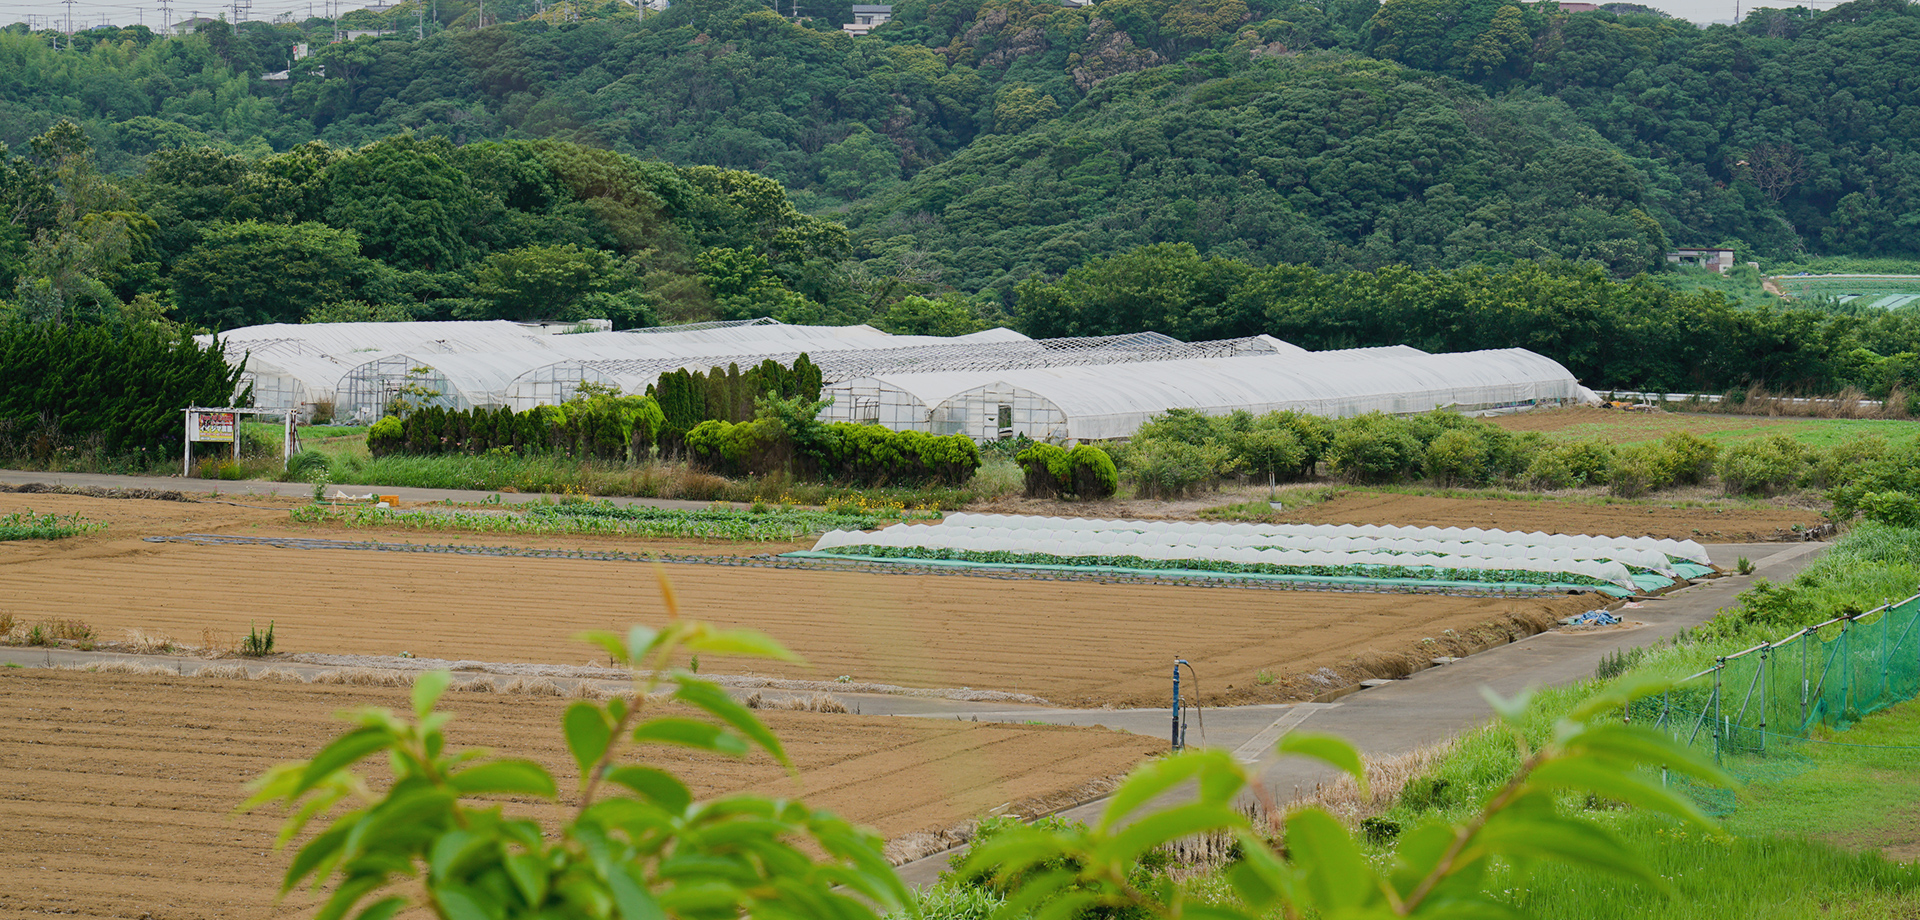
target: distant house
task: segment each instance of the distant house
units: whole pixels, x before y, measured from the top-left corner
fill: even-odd
[[[1734,266],[1735,256],[1734,250],[1726,249],[1700,248],[1702,249],[1679,249],[1666,253],[1666,260],[1671,263],[1712,270],[1723,275]]]
[[[187,35],[194,34],[201,25],[212,23],[217,20],[197,16],[176,22],[171,29],[175,35]]]
[[[890,20],[892,16],[892,7],[888,5],[853,5],[853,21],[842,26],[843,30],[854,36],[865,36],[878,26]]]
[[[1576,13],[1597,12],[1600,8],[1597,4],[1585,2],[1568,2],[1568,0],[1563,0],[1558,5],[1561,12]]]

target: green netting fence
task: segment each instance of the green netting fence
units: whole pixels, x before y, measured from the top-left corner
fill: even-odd
[[[1920,695],[1920,594],[1862,613],[1836,618],[1716,660],[1714,666],[1682,680],[1665,694],[1636,701],[1629,709],[1630,720],[1652,724],[1703,753],[1743,782],[1778,777],[1794,772],[1804,763],[1803,749],[1818,728],[1845,729],[1869,714]],[[1713,812],[1732,809],[1732,793],[1696,789],[1696,797]]]

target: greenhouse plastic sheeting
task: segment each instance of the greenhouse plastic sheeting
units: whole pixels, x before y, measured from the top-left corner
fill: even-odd
[[[866,326],[795,326],[773,322],[658,329],[644,335],[616,332],[559,333],[558,329],[503,321],[275,324],[239,328],[217,335],[230,362],[240,365],[272,405],[294,405],[332,398],[337,389],[354,389],[348,374],[357,371],[377,388],[406,378],[405,368],[397,374],[379,359],[402,354],[412,367],[425,367],[442,394],[433,401],[450,407],[511,405],[523,409],[540,403],[512,391],[513,381],[529,375],[526,391],[570,397],[581,379],[612,383],[638,393],[662,370],[680,366],[710,367],[742,362],[757,363],[764,356],[782,356],[786,364],[801,352],[845,352],[922,347],[1006,348],[1030,340],[1013,330],[995,329],[959,337],[897,336]],[[378,392],[361,389],[346,415],[375,413],[386,401]],[[582,362],[645,362],[646,372],[627,375],[602,367],[582,372]],[[472,356],[472,360],[439,360],[448,355]],[[215,341],[216,336],[200,336],[202,345]],[[571,380],[571,386],[539,386]]]
[[[232,363],[246,361],[253,380],[283,399],[317,400],[337,390],[343,417],[376,415],[411,367],[425,367],[442,406],[530,406],[568,398],[585,379],[640,392],[666,370],[754,364],[769,358],[788,364],[801,352],[819,356],[830,376],[843,418],[990,439],[1016,433],[1039,439],[1103,439],[1129,436],[1151,416],[1175,407],[1216,414],[1290,408],[1331,417],[1369,412],[1410,413],[1446,406],[1479,412],[1576,399],[1581,391],[1564,367],[1520,348],[1437,356],[1404,346],[1312,353],[1268,336],[1185,344],[1158,334],[1034,341],[1006,329],[958,337],[894,336],[868,326],[814,327],[758,322],[636,331],[556,334],[557,330],[501,321],[263,325],[233,330],[218,337]],[[871,368],[944,367],[931,373],[867,373]]]
[[[1289,409],[1330,417],[1346,417],[1374,411],[1405,415],[1448,406],[1472,412],[1579,400],[1578,381],[1559,363],[1521,348],[1436,355],[1398,348],[1323,355],[1318,353],[1255,355],[1131,364],[1097,365],[975,372],[972,377],[940,375],[922,381],[909,374],[883,374],[852,385],[917,394],[923,403],[945,389],[951,392],[930,410],[930,429],[937,434],[961,433],[984,441],[1016,433],[1038,440],[1102,440],[1129,437],[1147,420],[1170,409],[1183,408],[1218,415],[1240,410],[1262,412]]]

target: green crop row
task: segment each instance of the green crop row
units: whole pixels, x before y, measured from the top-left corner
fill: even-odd
[[[601,502],[530,506],[526,510],[528,516],[605,518],[618,520],[667,522],[697,520],[721,521],[745,517],[758,522],[798,528],[801,533],[823,533],[829,530],[867,530],[908,519],[938,519],[939,513],[885,510],[877,509],[861,512],[784,508],[755,511],[742,511],[730,509],[678,509],[639,505],[619,505],[609,501]]]
[[[107,525],[103,522],[88,521],[75,514],[63,516],[52,514],[37,515],[29,509],[0,516],[0,541],[34,539],[59,539],[104,529]]]
[[[509,511],[469,511],[454,509],[397,510],[363,506],[310,506],[296,508],[290,513],[295,522],[352,526],[387,526],[431,530],[455,530],[496,533],[575,534],[692,538],[748,542],[790,540],[838,527],[874,526],[870,516],[838,515],[825,512],[777,510],[763,513],[715,509],[651,509],[658,513],[634,518],[578,509],[600,507],[587,505],[529,509],[525,514]]]
[[[1438,580],[1493,583],[1609,585],[1609,581],[1573,573],[1543,572],[1520,569],[1493,570],[1374,564],[1318,565],[1286,565],[1267,563],[1241,563],[1201,559],[1167,560],[1124,555],[1071,556],[1005,551],[982,551],[936,548],[859,545],[826,549],[828,553],[886,558],[941,560],[987,563],[1125,568],[1163,570],[1194,570],[1236,574],[1257,574],[1394,579]]]

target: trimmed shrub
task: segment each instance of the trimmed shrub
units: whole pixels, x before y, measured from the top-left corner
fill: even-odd
[[[1673,452],[1660,443],[1644,443],[1632,445],[1621,450],[1615,455],[1607,478],[1611,494],[1622,497],[1637,497],[1672,484],[1677,458]]]
[[[1552,445],[1541,450],[1534,457],[1523,478],[1529,487],[1539,489],[1555,489],[1575,487],[1607,481],[1613,460],[1613,448],[1606,443],[1592,440],[1581,440]]]
[[[1099,500],[1113,497],[1119,484],[1117,470],[1111,458],[1103,449],[1083,443],[1067,453],[1072,469],[1073,492],[1079,498],[1085,500]]]
[[[1721,457],[1717,468],[1727,494],[1772,495],[1800,483],[1809,473],[1811,450],[1788,435],[1777,433],[1733,445]]]
[[[1249,472],[1257,476],[1278,480],[1295,479],[1306,464],[1308,453],[1297,434],[1289,427],[1268,422],[1273,416],[1261,417],[1247,430],[1233,432],[1229,435],[1227,445],[1233,456]]]
[[[694,427],[686,436],[686,445],[690,458],[697,464],[721,474],[737,476],[768,471],[760,468],[769,455],[778,431],[777,425],[766,420],[737,423],[709,420]]]
[[[382,418],[369,428],[367,444],[371,455],[377,457],[403,452],[405,448],[405,432],[402,421],[397,417],[389,415]]]
[[[1687,432],[1673,432],[1665,436],[1659,443],[1670,455],[1670,479],[1673,484],[1690,485],[1703,483],[1713,474],[1715,462],[1720,452],[1719,445]]]
[[[1537,432],[1514,433],[1489,424],[1481,432],[1486,445],[1489,467],[1495,477],[1504,480],[1519,480],[1524,476],[1536,456],[1549,445],[1545,436]]]
[[[1428,476],[1443,485],[1484,485],[1492,479],[1493,473],[1486,439],[1481,431],[1473,428],[1453,428],[1442,432],[1429,443],[1425,452],[1425,469]]]
[[[507,408],[449,411],[436,405],[419,409],[404,417],[386,416],[368,430],[368,450],[375,457],[398,453],[421,455],[465,454],[476,455],[502,449],[518,452],[554,452],[609,461],[640,460],[651,455],[664,420],[661,408],[651,396],[617,396],[603,392],[579,398],[557,406],[539,406],[518,414]]]
[[[1215,443],[1193,444],[1175,441],[1150,441],[1131,444],[1126,455],[1128,475],[1140,496],[1146,498],[1173,498],[1183,496],[1204,485],[1209,486],[1217,482],[1219,469],[1229,462],[1227,449]]]
[[[1033,498],[1055,497],[1072,493],[1072,464],[1069,452],[1055,445],[1042,442],[1035,444],[1018,454],[1015,459],[1025,473],[1026,495]]]
[[[1327,460],[1333,474],[1350,482],[1363,483],[1389,483],[1409,479],[1421,468],[1424,457],[1423,446],[1413,433],[1411,423],[1376,412],[1348,419],[1340,426],[1327,451]]]

